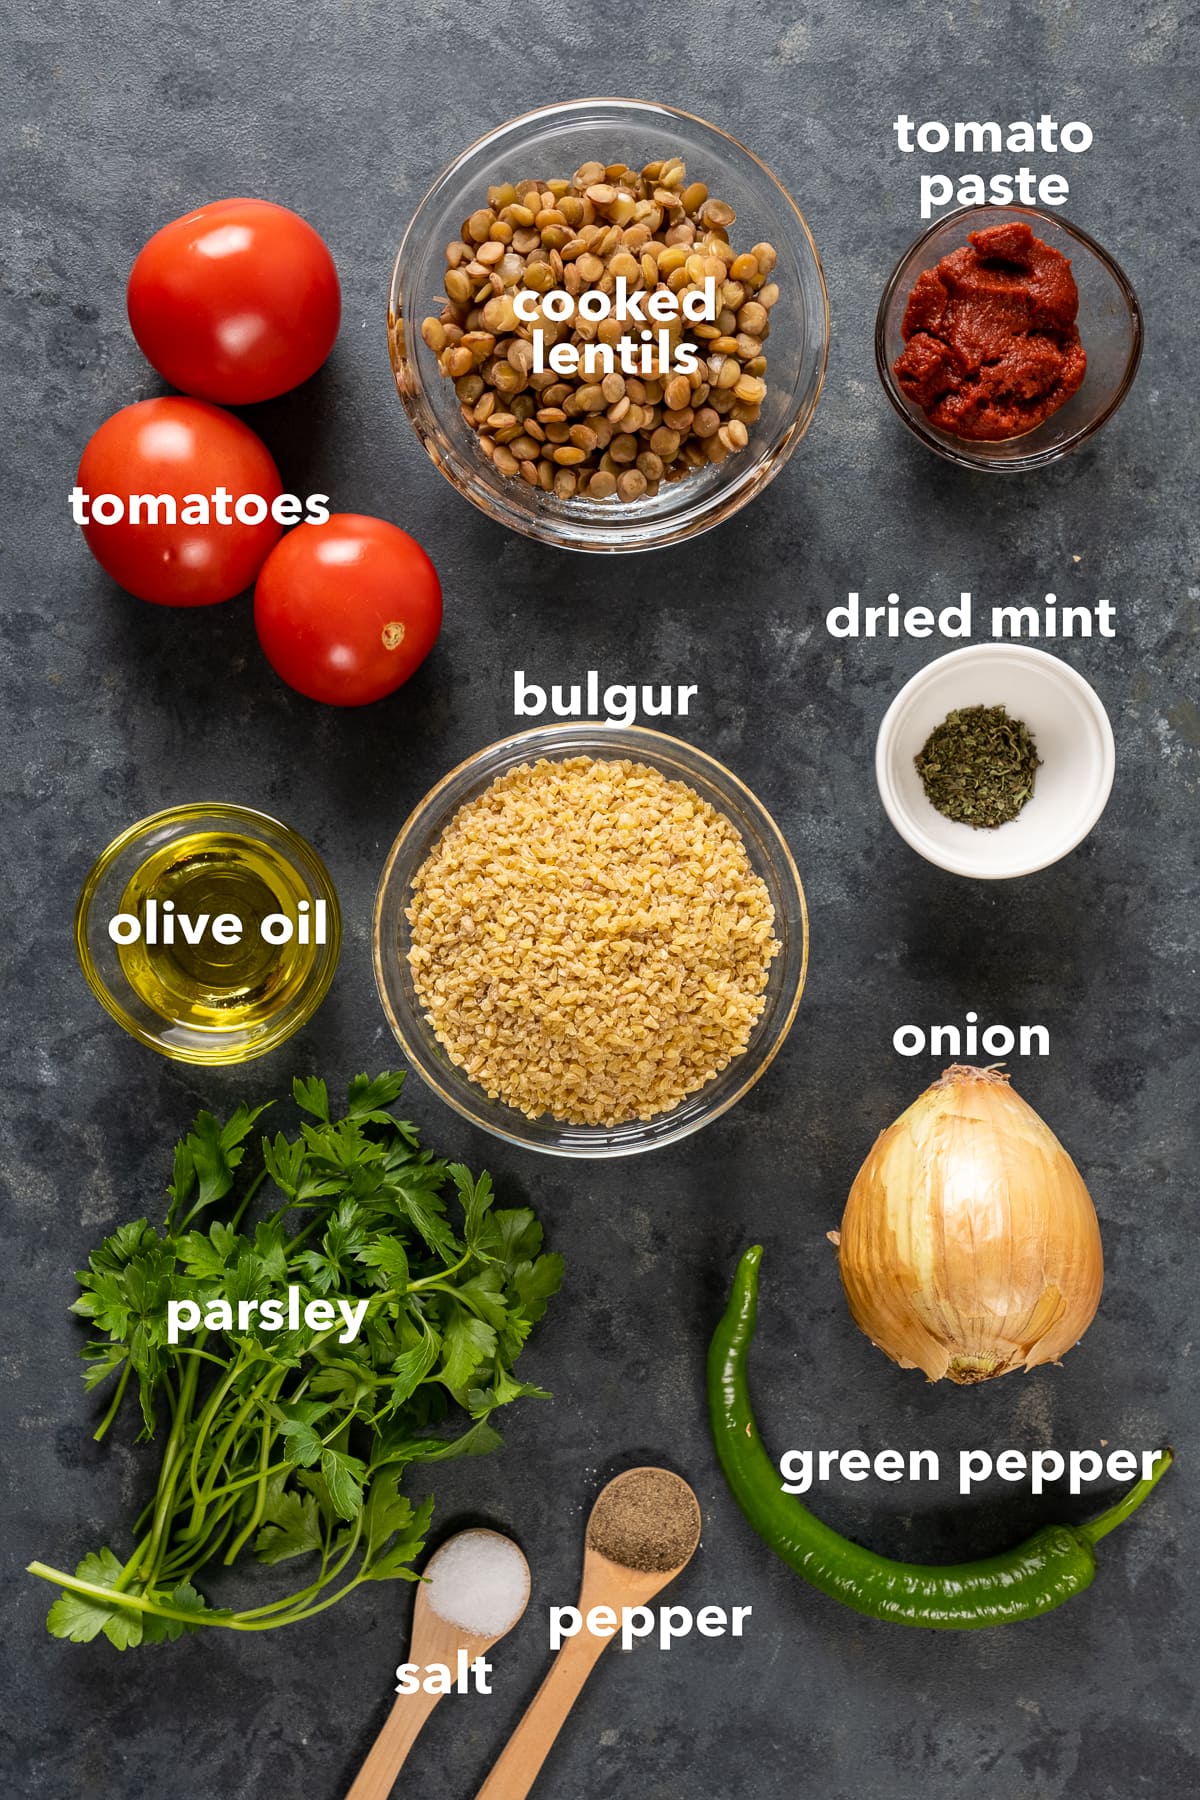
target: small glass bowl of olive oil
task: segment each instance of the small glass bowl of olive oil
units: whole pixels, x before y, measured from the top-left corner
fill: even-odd
[[[172,1059],[205,1064],[237,1063],[267,1053],[309,1020],[329,988],[340,952],[341,924],[336,892],[324,864],[305,839],[268,815],[240,806],[206,803],[163,810],[131,826],[104,850],[83,885],[75,915],[76,947],[83,972],[101,1004],[138,1040]]]

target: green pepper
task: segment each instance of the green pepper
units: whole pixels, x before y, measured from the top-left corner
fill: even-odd
[[[1085,1526],[1049,1525],[1009,1551],[973,1562],[950,1565],[920,1565],[889,1560],[840,1536],[782,1489],[780,1477],[759,1436],[749,1395],[747,1363],[756,1323],[758,1275],[763,1247],[753,1245],[741,1259],[726,1312],[713,1336],[708,1358],[708,1388],[712,1432],[719,1461],[733,1495],[752,1526],[776,1554],[818,1589],[866,1616],[926,1629],[975,1629],[1036,1617],[1058,1606],[1090,1585],[1096,1569],[1094,1545],[1136,1510],[1172,1462],[1172,1451],[1161,1451],[1152,1475],[1136,1484],[1122,1500]]]

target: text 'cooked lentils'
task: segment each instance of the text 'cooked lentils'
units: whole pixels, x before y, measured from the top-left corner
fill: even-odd
[[[565,1123],[609,1127],[657,1116],[702,1087],[742,1052],[763,1009],[770,962],[780,952],[770,898],[734,825],[685,784],[641,763],[580,757],[522,765],[497,777],[483,794],[460,807],[413,880],[408,957],[417,999],[449,1058],[485,1090],[533,1119],[547,1113]]]

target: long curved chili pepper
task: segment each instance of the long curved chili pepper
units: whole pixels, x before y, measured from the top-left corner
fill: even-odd
[[[1171,1450],[1163,1450],[1151,1476],[1139,1482],[1120,1502],[1086,1525],[1048,1525],[1010,1551],[965,1564],[921,1565],[889,1560],[840,1536],[781,1488],[781,1479],[759,1436],[749,1395],[747,1363],[756,1323],[758,1275],[763,1247],[754,1245],[742,1256],[725,1314],[713,1335],[708,1358],[708,1389],[712,1432],[719,1461],[733,1495],[752,1526],[776,1554],[818,1589],[866,1616],[927,1629],[976,1629],[1035,1617],[1052,1610],[1089,1586],[1096,1570],[1095,1544],[1139,1507],[1173,1460]]]

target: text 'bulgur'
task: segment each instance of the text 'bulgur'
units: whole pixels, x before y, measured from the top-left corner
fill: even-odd
[[[450,1059],[488,1092],[534,1119],[546,1113],[565,1123],[609,1127],[659,1116],[705,1085],[745,1049],[764,1005],[770,962],[780,952],[769,895],[732,823],[686,785],[645,764],[578,757],[515,767],[458,810],[413,880],[408,958],[418,1002]]]

